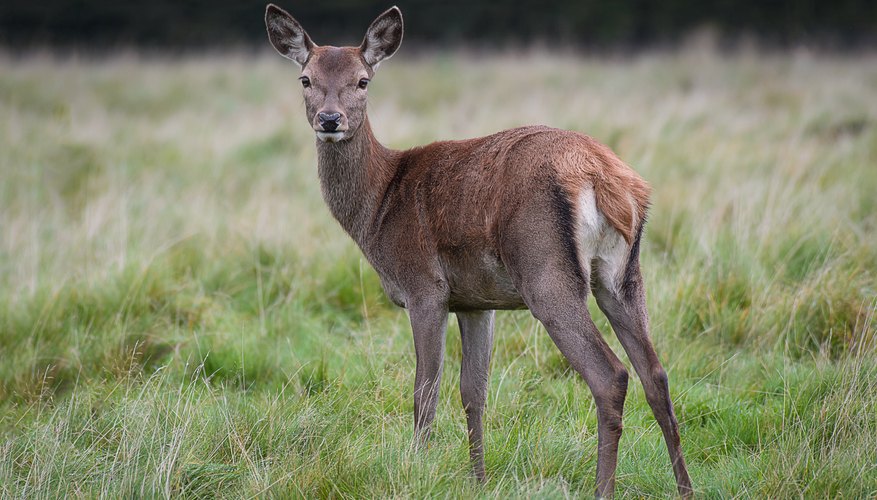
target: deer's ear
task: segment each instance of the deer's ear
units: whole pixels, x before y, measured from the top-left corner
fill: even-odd
[[[265,21],[269,39],[273,47],[283,56],[295,62],[300,66],[304,66],[312,50],[315,46],[301,25],[287,12],[273,4],[268,4],[265,16]]]
[[[380,62],[391,57],[397,50],[401,44],[403,35],[403,23],[401,11],[398,7],[394,6],[380,15],[372,22],[360,47],[364,59],[373,69],[377,69]]]

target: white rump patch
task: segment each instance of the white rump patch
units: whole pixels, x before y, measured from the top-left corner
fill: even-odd
[[[597,207],[594,188],[587,188],[580,193],[578,209],[581,247],[580,252],[582,263],[586,272],[590,275],[592,261],[596,261],[599,282],[610,291],[617,292],[621,284],[630,249],[621,233],[609,224]]]

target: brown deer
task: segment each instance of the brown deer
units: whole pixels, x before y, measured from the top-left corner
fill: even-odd
[[[408,310],[415,344],[414,426],[416,443],[426,443],[435,414],[443,360],[448,312],[455,312],[462,336],[461,394],[469,432],[470,454],[475,477],[484,482],[482,418],[486,399],[495,310],[529,308],[571,365],[586,381],[595,399],[598,419],[597,497],[613,495],[628,372],[601,336],[589,314],[586,297],[591,289],[643,383],[648,402],[664,434],[680,495],[692,494],[665,372],[650,341],[644,286],[639,265],[639,247],[649,201],[650,186],[606,147],[583,134],[540,126],[523,127],[469,140],[442,141],[404,151],[389,150],[375,139],[366,113],[367,87],[380,63],[395,54],[404,36],[401,10],[389,8],[372,23],[359,47],[317,46],[291,14],[270,3],[265,13],[269,40],[280,54],[300,65],[307,120],[315,131],[321,191],[329,209],[378,273],[385,292],[395,304]]]

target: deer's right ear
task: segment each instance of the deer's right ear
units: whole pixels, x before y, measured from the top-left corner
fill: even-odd
[[[311,52],[315,45],[302,27],[289,13],[273,4],[268,4],[265,16],[265,21],[269,39],[273,47],[283,56],[295,62],[300,66],[304,66]]]

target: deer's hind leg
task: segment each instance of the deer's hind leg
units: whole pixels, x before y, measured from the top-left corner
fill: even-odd
[[[593,322],[587,308],[587,296],[589,289],[588,267],[581,264],[578,244],[571,239],[576,235],[571,228],[558,228],[557,219],[536,219],[514,221],[507,227],[502,244],[504,262],[524,301],[532,313],[546,328],[551,338],[574,369],[584,378],[592,393],[597,407],[598,427],[598,446],[596,494],[599,498],[613,495],[619,440],[621,435],[623,409],[627,388],[628,374],[624,366],[608,346]],[[561,224],[572,219],[560,215]],[[564,207],[561,199],[560,210]]]
[[[639,248],[640,230],[634,243],[629,249],[626,245],[620,247],[623,253],[619,254],[617,245],[606,247],[606,255],[600,256],[595,260],[594,294],[599,307],[609,320],[643,385],[647,400],[662,431],[670,456],[679,492],[683,497],[692,494],[691,484],[681,447],[678,426],[669,392],[668,377],[660,362],[649,335],[649,322],[644,287],[639,265]]]

